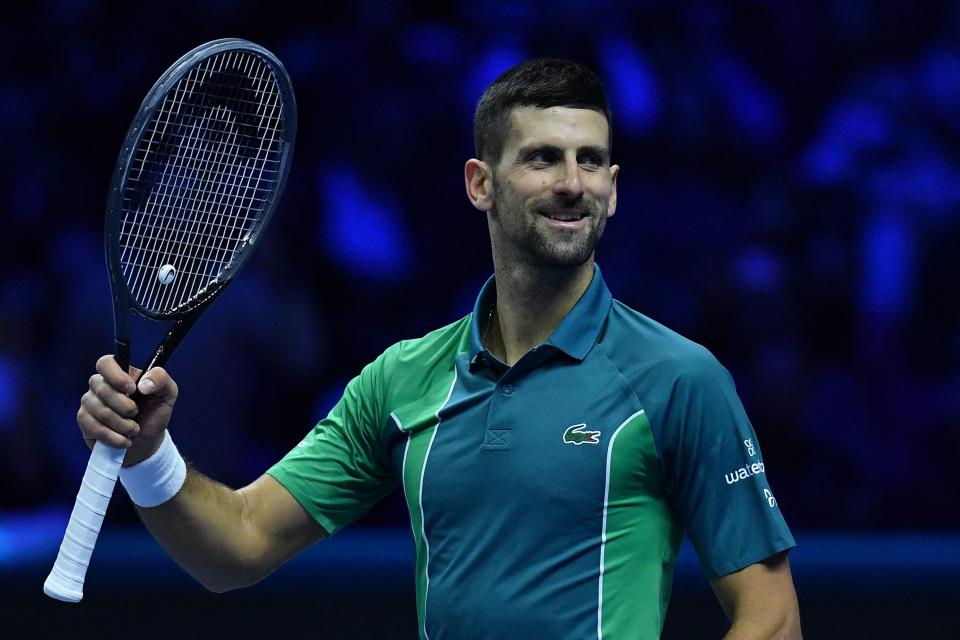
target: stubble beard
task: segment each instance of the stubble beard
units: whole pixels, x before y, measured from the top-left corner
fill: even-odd
[[[501,188],[494,191],[494,215],[504,235],[517,253],[535,266],[564,269],[580,267],[590,259],[604,230],[605,218],[602,214],[606,203],[591,203],[583,200],[573,201],[561,199],[538,199],[525,205],[516,198],[503,194]],[[544,229],[540,211],[570,207],[587,213],[585,230]]]

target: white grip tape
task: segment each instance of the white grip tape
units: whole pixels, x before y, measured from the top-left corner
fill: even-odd
[[[122,449],[114,448],[97,441],[88,462],[68,525],[54,565],[44,584],[44,593],[53,598],[67,602],[79,602],[83,596],[82,590],[86,572],[126,451]]]

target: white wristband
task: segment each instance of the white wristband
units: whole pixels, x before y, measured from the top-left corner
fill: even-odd
[[[175,496],[186,480],[186,463],[180,455],[167,431],[159,448],[148,458],[130,467],[120,469],[119,478],[134,504],[140,507],[152,507],[160,505]]]

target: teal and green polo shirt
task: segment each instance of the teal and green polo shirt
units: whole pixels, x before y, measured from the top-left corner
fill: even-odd
[[[269,471],[330,534],[336,533],[399,485],[406,496],[416,549],[416,595],[420,637],[434,640],[472,638],[659,638],[669,599],[673,565],[683,533],[687,532],[710,579],[728,574],[795,545],[771,491],[757,440],[727,370],[705,349],[613,299],[597,268],[587,290],[545,343],[529,351],[511,368],[496,359],[481,345],[480,324],[496,299],[493,277],[484,285],[471,314],[422,338],[395,343],[349,383],[341,400],[304,440]]]

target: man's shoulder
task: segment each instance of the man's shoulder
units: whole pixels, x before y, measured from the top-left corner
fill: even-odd
[[[457,356],[469,350],[470,315],[432,331],[419,338],[405,339],[393,344],[380,355],[372,366],[378,370],[379,390],[389,411],[396,411],[405,424],[409,424],[409,417],[405,412],[404,407],[429,405],[448,391],[455,376]]]
[[[658,379],[663,380],[716,375],[723,368],[712,353],[704,346],[615,299],[613,303],[603,340],[608,356],[618,368],[625,372],[631,372],[635,375],[655,370]]]
[[[438,361],[448,360],[452,364],[458,354],[467,351],[469,342],[471,314],[470,314],[417,338],[404,339],[391,345],[380,357],[388,367],[400,365],[408,366],[412,365],[430,367],[435,366]]]

